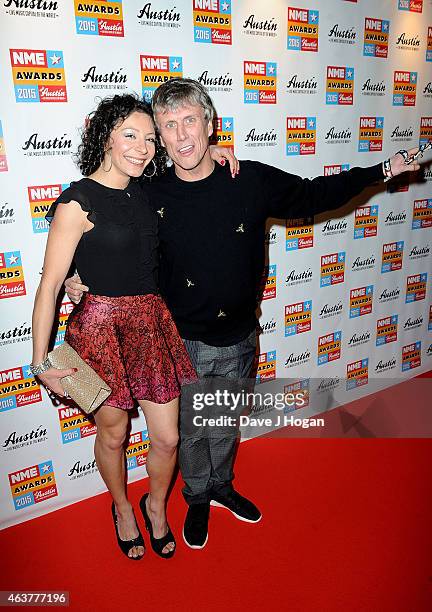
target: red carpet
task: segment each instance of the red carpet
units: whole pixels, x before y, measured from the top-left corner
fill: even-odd
[[[269,439],[261,438],[241,445],[236,466],[238,489],[257,501],[263,512],[263,520],[256,526],[240,522],[225,510],[212,507],[209,543],[202,551],[189,550],[181,539],[181,527],[185,509],[178,481],[170,500],[169,515],[171,524],[178,537],[178,551],[172,560],[160,560],[149,549],[141,562],[132,562],[122,556],[115,542],[107,493],[4,531],[1,535],[2,561],[1,590],[69,590],[72,610],[237,610],[342,611],[417,612],[430,610],[432,605],[432,551],[430,482],[431,476],[432,440],[389,440]],[[143,481],[130,486],[130,496],[135,506],[147,483]]]

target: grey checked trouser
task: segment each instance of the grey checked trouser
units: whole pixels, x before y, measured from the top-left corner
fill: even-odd
[[[199,383],[183,387],[180,408],[180,434],[179,465],[185,485],[183,493],[188,504],[204,503],[210,501],[212,489],[221,492],[232,489],[233,463],[238,433],[238,425],[198,427],[192,425],[193,418],[197,415],[210,418],[238,416],[242,410],[232,411],[230,403],[225,403],[221,406],[205,407],[199,411],[194,408],[192,395],[227,391],[235,393],[253,391],[253,381],[250,377],[256,349],[256,334],[255,329],[248,337],[235,345],[224,347],[211,346],[199,341],[183,340],[193,365],[199,377]]]

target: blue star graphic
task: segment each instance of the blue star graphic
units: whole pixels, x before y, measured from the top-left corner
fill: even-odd
[[[340,341],[341,339],[341,333],[340,331],[336,331],[334,334],[334,340],[336,341]]]

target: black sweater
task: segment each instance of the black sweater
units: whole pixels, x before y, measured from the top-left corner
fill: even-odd
[[[311,180],[301,178],[260,162],[242,161],[240,175],[232,179],[228,168],[217,165],[211,175],[199,181],[187,182],[178,178],[172,168],[159,180],[148,187],[152,206],[158,212],[160,251],[159,280],[160,288],[182,337],[216,346],[227,346],[237,343],[248,335],[256,324],[255,312],[258,290],[263,271],[265,252],[265,223],[267,218],[302,218],[340,207],[370,184],[383,178],[381,164],[366,168],[354,168],[346,172],[326,177],[321,176]]]

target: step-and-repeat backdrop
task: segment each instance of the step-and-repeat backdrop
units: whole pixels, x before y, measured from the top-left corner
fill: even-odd
[[[132,91],[150,99],[157,85],[179,75],[197,78],[213,96],[219,117],[215,127],[220,144],[233,147],[239,158],[257,159],[306,177],[342,172],[356,165],[373,165],[401,148],[409,148],[432,138],[432,0],[160,0],[146,1],[1,0],[0,72],[2,95],[0,110],[0,446],[0,519],[3,527],[40,515],[105,490],[93,457],[95,426],[77,408],[53,404],[30,373],[32,305],[41,270],[48,227],[44,216],[50,204],[79,174],[73,162],[85,117],[103,96]],[[313,399],[315,413],[370,393],[375,380],[388,385],[432,368],[431,245],[432,206],[431,171],[426,170],[423,181],[409,184],[406,179],[368,190],[353,204],[330,216],[269,224],[267,236],[269,259],[264,276],[260,320],[262,330],[257,379],[259,389],[276,379],[292,378],[285,391],[301,389]],[[144,418],[134,417],[127,457],[130,481],[144,477],[148,439]],[[72,306],[65,298],[59,312],[56,343],[61,342]]]

